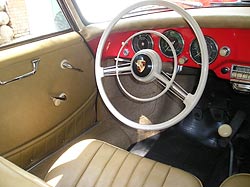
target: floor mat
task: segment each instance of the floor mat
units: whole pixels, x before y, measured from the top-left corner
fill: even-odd
[[[161,134],[157,134],[155,135],[150,137],[131,146],[128,150],[128,151],[132,153],[143,157],[147,155],[152,148],[156,141],[159,139],[160,135]]]
[[[218,187],[221,182],[228,176],[229,150],[224,148],[225,149],[218,149],[207,147],[203,145],[196,141],[194,141],[179,132],[177,126],[169,129],[162,133],[159,139],[148,153],[146,156],[147,157],[160,162],[171,165],[175,167],[180,168],[191,173],[199,178],[202,182],[204,187]]]

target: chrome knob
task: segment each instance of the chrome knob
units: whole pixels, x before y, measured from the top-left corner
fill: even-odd
[[[219,52],[220,56],[225,57],[229,56],[231,51],[229,47],[225,46],[221,48]]]
[[[188,58],[184,56],[180,58],[179,59],[179,64],[183,65],[184,64],[188,61]]]

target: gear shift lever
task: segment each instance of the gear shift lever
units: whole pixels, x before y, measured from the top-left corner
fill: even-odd
[[[230,151],[229,172],[229,176],[233,175],[232,174],[233,168],[234,150],[233,145],[231,141],[231,139],[235,136],[246,117],[246,116],[245,112],[241,111],[237,111],[230,123],[230,125],[226,124],[221,125],[218,129],[218,134],[219,134],[221,138],[218,143],[223,147],[225,147],[228,145],[229,145]]]
[[[231,126],[227,124],[225,124],[221,125],[218,129],[218,134],[223,138],[229,138],[232,134],[233,131]],[[229,144],[230,152],[229,168],[229,176],[233,175],[232,174],[233,168],[233,166],[234,150],[232,142],[231,144],[231,139],[229,139],[228,144]]]
[[[227,124],[225,124],[221,125],[218,129],[218,133],[221,137],[226,138],[230,137],[232,133],[232,127],[231,126]]]

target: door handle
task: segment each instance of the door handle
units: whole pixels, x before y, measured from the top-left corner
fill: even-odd
[[[58,96],[52,96],[51,98],[53,101],[55,106],[58,106],[63,102],[67,100],[67,95],[64,93],[62,93]]]
[[[35,59],[31,61],[33,69],[31,69],[33,70],[29,72],[22,75],[16,77],[10,80],[4,81],[0,81],[0,85],[5,85],[12,82],[28,77],[35,74],[37,72],[39,61],[40,63],[40,59]]]

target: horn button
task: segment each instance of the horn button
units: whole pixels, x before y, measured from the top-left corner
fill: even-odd
[[[154,50],[149,49],[145,49],[136,53],[132,59],[132,63],[131,64],[132,68],[132,73],[135,78],[136,79],[143,82],[150,82],[154,80],[155,80],[155,74],[160,74],[162,69],[162,64],[161,60],[159,56]]]
[[[141,54],[139,55],[138,55],[134,58],[133,63],[133,71],[137,76],[141,77],[145,77],[150,74],[150,73],[152,69],[152,64],[151,60],[147,55]]]

